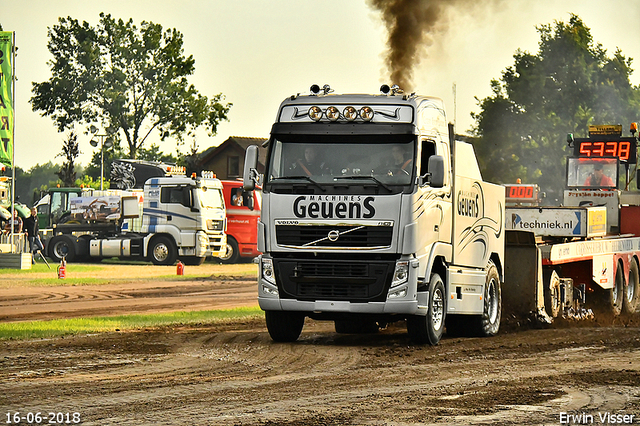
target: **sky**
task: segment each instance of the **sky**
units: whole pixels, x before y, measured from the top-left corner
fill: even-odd
[[[195,58],[195,73],[188,79],[202,95],[211,97],[221,92],[232,105],[228,121],[221,122],[215,137],[209,137],[205,130],[198,132],[196,142],[199,152],[222,143],[230,136],[268,137],[280,101],[295,93],[307,94],[312,84],[329,84],[336,93],[379,93],[380,84],[389,83],[389,68],[385,58],[387,34],[381,15],[364,0],[326,0],[314,2],[305,0],[183,0],[179,2],[163,0],[23,0],[2,3],[0,23],[5,31],[14,31],[19,54],[16,59],[15,128],[15,164],[25,170],[46,162],[63,163],[59,154],[69,132],[59,133],[51,119],[31,111],[32,82],[44,82],[51,77],[48,61],[52,58],[47,48],[47,30],[57,24],[58,17],[70,17],[97,26],[100,11],[138,24],[150,20],[166,29],[175,28],[184,35],[184,53]],[[414,68],[413,91],[419,94],[440,97],[445,101],[449,121],[455,122],[457,133],[463,134],[473,126],[472,112],[479,112],[477,100],[491,95],[490,80],[501,78],[501,73],[514,63],[513,56],[518,49],[536,54],[540,38],[536,26],[569,20],[571,13],[578,15],[591,30],[594,40],[605,48],[611,57],[618,47],[625,56],[633,58],[631,84],[640,85],[640,0],[501,0],[487,1],[464,1],[444,15],[440,30],[424,48],[424,55]],[[94,151],[84,127],[76,128],[81,152],[78,162],[87,166]],[[155,141],[165,153],[187,152],[190,141],[180,148],[172,140],[160,142],[156,134],[145,146]]]

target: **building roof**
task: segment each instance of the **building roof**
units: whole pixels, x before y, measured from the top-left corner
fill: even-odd
[[[202,165],[208,162],[217,155],[231,145],[238,147],[243,151],[246,151],[246,148],[251,145],[257,145],[259,148],[259,154],[258,159],[260,163],[264,165],[266,161],[266,149],[262,148],[262,144],[268,140],[265,138],[257,138],[247,137],[231,136],[221,144],[207,149],[198,156],[198,163]]]

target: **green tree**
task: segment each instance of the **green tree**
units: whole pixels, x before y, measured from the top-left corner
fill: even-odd
[[[42,165],[38,164],[32,167],[26,172],[19,167],[16,167],[16,179],[15,183],[16,195],[17,200],[28,205],[35,203],[40,199],[41,194],[41,190],[46,190],[50,182],[58,179],[56,174],[59,170],[60,166],[50,161]],[[11,175],[10,171],[5,174]]]
[[[602,45],[594,43],[590,30],[577,15],[571,15],[569,23],[560,22],[536,27],[541,38],[537,55],[518,50],[514,56],[515,63],[504,71],[500,80],[491,80],[492,95],[478,101],[481,111],[471,116],[476,120],[473,131],[475,138],[474,143],[485,179],[501,183],[514,183],[518,177],[525,183],[538,183],[543,191],[550,193],[550,203],[561,197],[565,176],[565,157],[572,152],[566,142],[566,134],[571,133],[586,138],[589,124],[628,124],[637,119],[640,108],[640,89],[631,85],[629,80],[632,58],[626,58],[618,49],[610,58]]]
[[[71,187],[75,185],[76,178],[75,161],[80,153],[77,136],[74,132],[71,132],[67,140],[63,144],[63,152],[57,155],[65,159],[60,169],[56,174],[60,179],[64,187]]]
[[[137,158],[141,160],[152,161],[159,161],[167,163],[176,163],[178,160],[178,158],[171,154],[166,154],[160,151],[160,147],[156,144],[152,144],[149,148],[141,148],[141,149]]]
[[[108,14],[101,13],[99,24],[95,27],[71,18],[59,18],[58,24],[48,29],[48,48],[54,58],[48,62],[53,76],[47,81],[33,84],[32,109],[52,118],[60,131],[71,129],[77,124],[99,123],[108,133],[121,137],[127,144],[129,158],[136,158],[138,151],[153,132],[157,132],[161,141],[172,136],[181,142],[185,135],[193,136],[196,129],[202,126],[206,127],[210,135],[215,135],[220,120],[226,120],[231,103],[222,104],[223,94],[217,94],[210,99],[198,93],[194,86],[188,83],[187,76],[193,74],[195,61],[192,56],[185,57],[183,49],[183,35],[175,29],[164,31],[161,25],[143,21],[138,28],[132,21],[115,20]]]

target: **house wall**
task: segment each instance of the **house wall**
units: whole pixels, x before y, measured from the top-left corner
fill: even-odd
[[[214,151],[214,155],[210,155],[208,159],[200,164],[201,170],[213,171],[219,179],[235,180],[243,176],[245,156],[245,147],[237,143],[232,137],[222,144],[219,148]],[[259,173],[264,173],[264,164],[258,163],[258,169]],[[266,148],[260,147],[261,152],[261,158],[265,158]],[[231,164],[233,161],[237,161],[236,168]]]
[[[239,146],[229,145],[223,149],[220,153],[212,158],[207,162],[203,164],[203,169],[213,171],[219,179],[235,179],[242,176],[244,163],[245,152]],[[230,161],[233,157],[237,158],[238,163],[236,173],[230,170]]]

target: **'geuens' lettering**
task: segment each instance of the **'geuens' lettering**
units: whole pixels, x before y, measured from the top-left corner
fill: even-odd
[[[293,204],[293,212],[296,217],[301,218],[310,217],[308,218],[339,219],[356,219],[363,218],[367,219],[375,216],[375,209],[373,205],[374,197],[367,197],[360,201],[320,201],[316,201],[309,199],[305,196],[301,196],[296,198]]]

